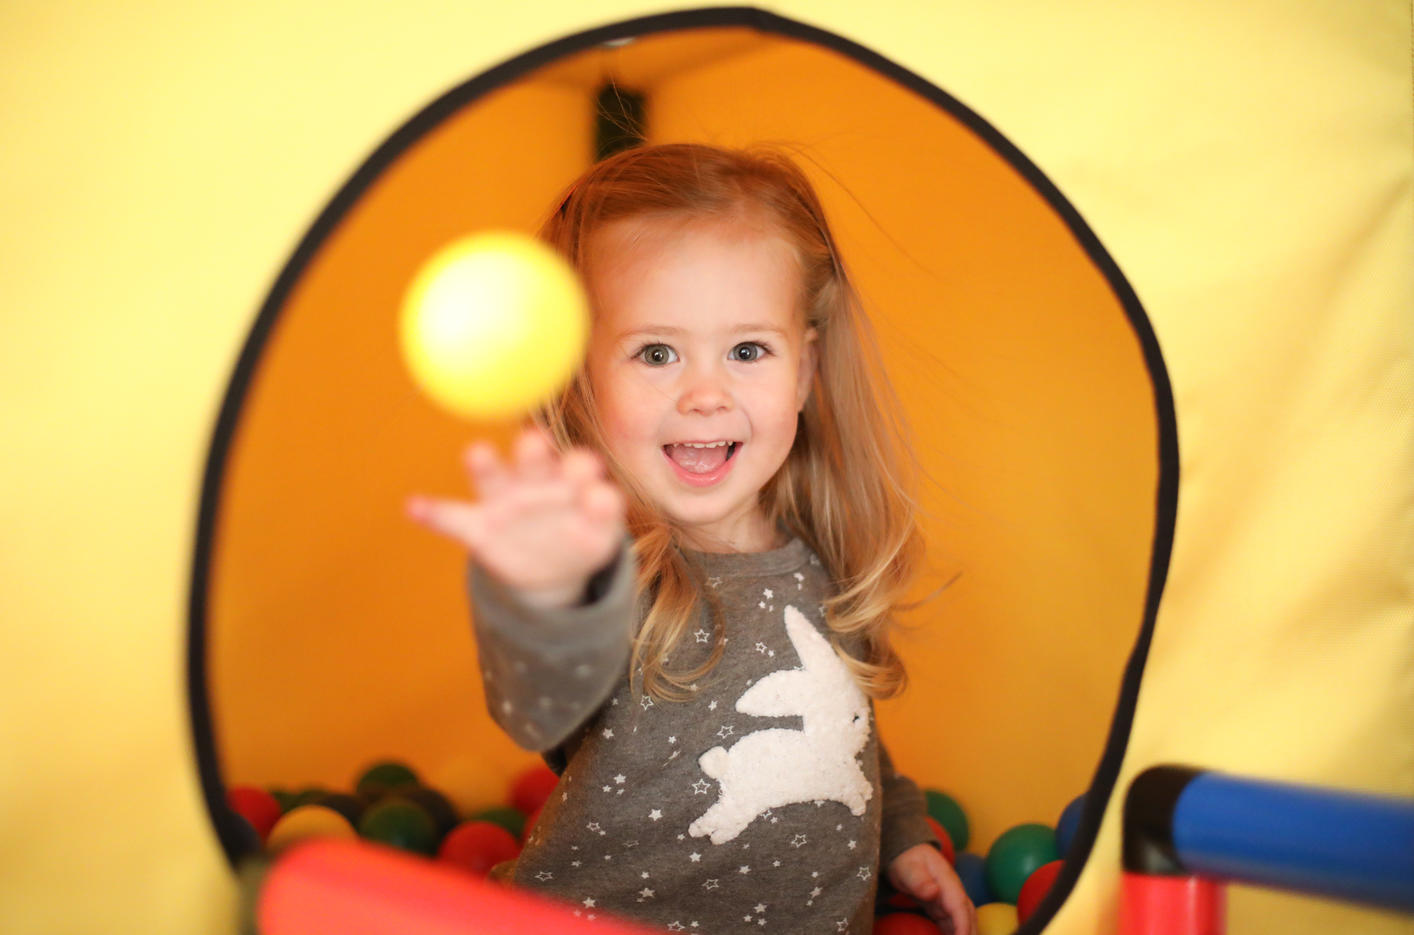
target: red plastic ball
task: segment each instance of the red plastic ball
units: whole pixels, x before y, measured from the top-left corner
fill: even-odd
[[[906,912],[900,912],[881,916],[876,919],[873,931],[876,935],[938,935],[939,929],[935,923],[925,916]]]
[[[227,801],[230,808],[249,822],[259,835],[262,843],[267,839],[270,831],[282,815],[282,809],[273,795],[261,788],[250,786],[232,786],[227,791]]]
[[[542,764],[528,768],[517,775],[510,788],[510,804],[523,814],[530,815],[540,809],[558,783],[559,777],[551,770]]]
[[[438,852],[438,858],[478,876],[485,876],[495,864],[515,858],[520,849],[515,837],[502,826],[487,821],[467,821],[456,827],[443,839]]]
[[[956,856],[954,846],[950,836],[937,821],[930,816],[926,816],[925,819],[939,840],[943,855],[951,866],[956,864]]]
[[[1019,922],[1023,922],[1034,913],[1035,909],[1045,897],[1061,869],[1063,861],[1057,860],[1045,864],[1035,870],[1027,879],[1020,891],[1016,905]]]
[[[528,815],[520,837],[520,841],[523,847],[533,832],[541,810],[537,809],[536,811]]]

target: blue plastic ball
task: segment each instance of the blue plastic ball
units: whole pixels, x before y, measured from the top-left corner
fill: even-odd
[[[965,852],[958,854],[954,868],[969,898],[976,907],[993,901],[987,878],[985,858],[976,854]]]
[[[1060,855],[1065,855],[1068,851],[1079,825],[1086,797],[1082,794],[1074,799],[1065,807],[1058,820],[1056,827],[1057,848]]]

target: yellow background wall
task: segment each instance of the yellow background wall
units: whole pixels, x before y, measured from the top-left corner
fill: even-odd
[[[193,769],[184,696],[185,601],[200,476],[215,414],[239,346],[275,275],[321,207],[387,133],[439,93],[517,52],[592,25],[687,4],[608,0],[589,7],[549,0],[494,6],[434,2],[216,5],[100,0],[80,7],[16,2],[0,7],[0,104],[9,133],[0,153],[0,282],[6,337],[0,344],[0,515],[5,533],[0,548],[0,750],[0,917],[13,932],[231,932],[235,891],[205,817]],[[1154,322],[1175,387],[1183,466],[1175,556],[1121,782],[1152,762],[1177,759],[1292,780],[1414,795],[1413,567],[1414,323],[1410,12],[1405,0],[1328,4],[1194,2],[1161,6],[1099,2],[869,3],[826,0],[768,5],[880,51],[974,107],[1039,164],[1084,216],[1134,285]],[[1408,932],[1407,921],[1326,903],[1242,890],[1233,895],[1231,932]],[[1077,891],[1048,930],[1061,934],[1112,930],[1119,826],[1113,806]]]

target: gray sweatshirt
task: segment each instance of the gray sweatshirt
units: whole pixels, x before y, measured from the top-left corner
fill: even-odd
[[[875,894],[881,867],[912,845],[937,842],[924,820],[923,798],[912,781],[895,773],[876,732],[873,708],[827,640],[821,603],[832,585],[818,558],[799,539],[765,553],[686,553],[701,568],[722,609],[725,654],[685,702],[662,701],[633,691],[628,678],[630,643],[642,609],[635,606],[633,558],[628,548],[592,586],[589,603],[550,612],[528,609],[495,579],[473,566],[471,592],[487,701],[492,715],[517,744],[543,754],[561,776],[514,866],[498,868],[498,875],[563,900],[584,916],[622,915],[686,933],[868,933],[872,927]],[[707,615],[672,653],[674,668],[689,668],[709,655],[716,637]]]

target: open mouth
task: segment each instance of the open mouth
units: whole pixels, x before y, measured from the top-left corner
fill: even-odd
[[[712,476],[730,462],[742,444],[734,441],[719,440],[710,442],[690,442],[664,445],[663,450],[666,456],[685,473],[706,478]]]

